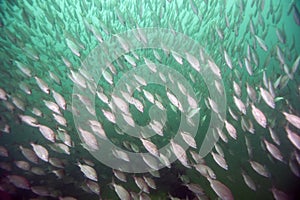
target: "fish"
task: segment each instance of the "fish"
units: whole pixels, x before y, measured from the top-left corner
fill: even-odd
[[[267,124],[267,120],[263,112],[255,106],[252,104],[251,103],[252,113],[252,114],[257,123],[264,128],[266,128]]]
[[[162,164],[168,168],[171,168],[171,163],[167,156],[165,156],[165,155],[160,153],[160,155],[159,159],[161,163]]]
[[[28,68],[29,67],[24,64],[16,60],[15,59],[15,63],[19,69],[25,76],[30,77],[32,76],[32,71]]]
[[[61,115],[61,112],[59,106],[55,103],[51,101],[43,100],[44,103],[48,109],[56,113],[57,114]]]
[[[21,82],[19,85],[20,89],[24,91],[26,94],[31,95],[32,93],[31,88],[30,90],[29,84],[28,86],[25,82]],[[1,100],[1,96],[0,98]]]
[[[146,176],[143,176],[144,181],[146,182],[149,187],[153,189],[157,189],[155,181],[150,177]]]
[[[47,188],[43,186],[31,186],[31,191],[36,194],[40,196],[51,196],[51,194],[48,188]]]
[[[208,98],[208,101],[211,108],[215,113],[219,113],[219,109],[218,106],[214,100],[210,98]]]
[[[7,177],[10,183],[11,183],[18,188],[29,190],[30,188],[30,184],[29,182],[25,177],[17,175],[8,175]]]
[[[238,116],[234,113],[230,107],[228,107],[228,110],[231,117],[236,121],[238,120]]]
[[[41,145],[37,144],[35,144],[31,142],[30,145],[32,146],[33,150],[37,156],[38,157],[42,160],[46,162],[50,161],[49,160],[49,154],[47,149]]]
[[[65,167],[66,163],[66,161],[58,158],[52,157],[49,158],[49,163],[54,166],[58,168],[62,168],[63,169]]]
[[[38,164],[38,158],[34,151],[33,151],[30,149],[26,148],[21,145],[20,144],[19,148],[21,151],[24,157],[29,161],[35,164]]]
[[[77,162],[77,165],[80,169],[83,174],[89,179],[93,181],[97,181],[96,182],[98,181],[98,177],[96,172],[95,169],[87,165],[83,164],[82,164],[79,162]]]
[[[66,145],[70,147],[71,147],[73,146],[73,142],[70,135],[69,135],[65,129],[58,127],[56,131],[57,131],[56,139],[57,139],[61,141]]]
[[[150,154],[142,154],[142,158],[145,164],[151,168],[149,169],[158,170],[159,170],[159,159],[158,161],[157,157],[155,157]]]
[[[145,57],[143,57],[144,59],[144,61],[148,68],[154,73],[158,72],[157,71],[157,68],[155,64],[155,63],[152,62],[152,61]],[[158,55],[157,53],[156,55]]]
[[[277,57],[279,61],[282,65],[285,65],[285,58],[283,53],[280,47],[278,46],[276,46],[276,49]]]
[[[154,97],[151,93],[144,89],[143,88],[143,92],[148,101],[152,103],[153,105],[155,102],[155,101]]]
[[[177,63],[178,62],[181,66],[183,63],[183,61],[181,56],[175,52],[173,51],[171,51],[172,56],[173,56]]]
[[[53,72],[49,71],[49,74],[50,78],[56,82],[56,84],[61,85],[61,81],[59,77]]]
[[[3,146],[0,146],[0,156],[4,157],[8,157],[9,156],[7,148]]]
[[[116,119],[115,115],[111,112],[107,110],[102,109],[102,112],[106,119],[108,119],[110,122],[115,123],[116,123]]]
[[[86,180],[86,184],[89,189],[95,194],[100,196],[100,188],[99,184],[95,182],[90,180]]]
[[[299,66],[300,62],[300,56],[298,56],[294,62],[292,67],[291,70],[291,74],[295,74],[295,73],[297,70]]]
[[[112,152],[113,155],[117,158],[127,162],[131,162],[130,161],[129,157],[127,153],[121,150],[115,149],[113,149]]]
[[[173,152],[177,158],[182,164],[188,168],[190,168],[189,162],[188,161],[187,156],[185,151],[179,144],[175,143],[173,139],[172,138],[170,142],[172,147]]]
[[[228,133],[232,138],[236,140],[237,138],[237,132],[233,125],[226,120],[224,121],[225,123],[225,127]]]
[[[245,183],[251,190],[256,191],[257,187],[256,189],[256,185],[252,178],[247,174],[246,173],[243,169],[242,171],[242,176]]]
[[[300,117],[299,117],[296,115],[285,112],[282,112],[285,117],[287,121],[297,128],[300,129]]]
[[[40,176],[46,175],[46,174],[43,168],[37,167],[31,167],[30,171],[34,174]]]
[[[56,102],[59,107],[64,110],[66,109],[66,102],[63,96],[55,91],[54,90],[50,91],[52,92],[52,95]]]
[[[186,58],[189,63],[192,67],[193,68],[198,72],[200,72],[200,64],[198,59],[192,55],[186,52],[186,54],[185,52]]]
[[[87,84],[85,78],[79,73],[72,70],[70,70],[71,74],[68,74],[69,77],[72,82],[81,87],[85,89],[87,86]]]
[[[205,194],[204,190],[200,185],[193,183],[187,183],[189,184],[184,184],[187,188],[195,194],[199,195],[203,195]]]
[[[86,148],[92,151],[100,150],[98,149],[100,148],[97,140],[97,139],[93,134],[88,131],[84,130],[80,128],[78,129],[82,138],[84,143],[82,144],[86,146]]]
[[[7,101],[7,94],[5,90],[1,88],[0,89],[0,99],[6,101]]]
[[[20,99],[16,97],[12,97],[12,103],[18,108],[23,111],[25,111],[25,103]]]
[[[287,137],[294,146],[299,150],[300,150],[300,136],[296,133],[290,130],[288,126],[287,127],[286,125],[285,130],[287,134]]]
[[[211,154],[216,163],[221,167],[226,170],[228,170],[228,166],[226,161],[223,156],[220,155],[216,153],[212,152],[211,153]]]
[[[275,200],[281,200],[279,199],[283,200],[287,200],[290,199],[289,195],[288,195],[284,192],[278,189],[273,186],[272,185],[271,191]]]
[[[53,130],[48,127],[44,125],[40,125],[42,124],[38,125],[39,130],[42,135],[48,140],[52,142],[55,142],[55,134]]]
[[[140,190],[148,194],[150,193],[149,188],[147,184],[143,178],[135,176],[133,176],[134,180],[136,184],[139,188]]]
[[[146,80],[142,77],[136,74],[133,75],[136,81],[143,86],[146,86],[147,84]]]
[[[71,40],[67,38],[66,39],[66,43],[69,48],[73,54],[79,57],[81,56],[79,47]]]
[[[255,161],[251,160],[249,161],[252,168],[252,169],[260,175],[264,177],[269,178],[270,176],[270,174],[267,168],[261,164]]]
[[[218,180],[214,180],[210,178],[207,178],[207,179],[209,182],[211,187],[217,195],[219,197],[223,200],[233,200],[234,198],[232,193],[230,189],[225,185],[219,181]]]
[[[263,139],[264,144],[265,142],[266,148],[268,151],[272,156],[273,157],[278,160],[283,162],[283,156],[279,149],[273,144],[269,142],[265,139]]]
[[[113,180],[111,184],[113,187],[119,198],[123,200],[130,200],[131,198],[131,197],[128,191],[122,186],[115,183],[114,180]]]
[[[21,120],[22,121],[28,125],[34,127],[38,127],[39,125],[39,124],[36,118],[32,117],[28,115],[24,115],[20,114],[18,115]]]
[[[58,114],[54,113],[52,113],[54,120],[59,124],[63,126],[67,127],[67,120],[62,116]]]
[[[103,103],[108,104],[109,104],[109,100],[107,96],[102,92],[97,91],[96,93],[99,98]]]
[[[259,45],[263,50],[267,52],[268,50],[268,48],[266,44],[259,36],[255,35],[255,39],[256,39]]]
[[[159,157],[160,154],[155,144],[150,141],[151,140],[145,140],[147,139],[140,138],[141,141],[143,145],[147,150],[149,153],[157,157]]]
[[[255,90],[247,83],[246,84],[246,88],[248,96],[248,98],[249,96],[252,102],[256,102],[257,99]]]
[[[269,128],[269,132],[272,139],[275,144],[279,146],[281,143],[276,132],[275,131],[275,130],[270,127]]]
[[[243,113],[245,116],[246,114],[246,107],[242,101],[238,98],[234,96],[233,95],[234,102],[239,111]]]
[[[216,174],[214,172],[211,168],[204,164],[199,163],[193,166],[195,167],[195,168],[202,176],[211,178],[212,179],[216,179]]]
[[[186,132],[180,132],[180,134],[185,142],[191,147],[196,149],[197,147],[197,146],[196,142],[194,138],[190,133]]]
[[[224,157],[225,155],[223,150],[219,144],[217,142],[214,147],[215,147],[215,149],[220,156]]]
[[[227,136],[222,132],[223,131],[218,128],[216,128],[217,130],[216,131],[218,135],[219,135],[223,142],[227,143],[228,141],[228,140]],[[236,137],[234,135],[231,136]]]
[[[224,57],[227,65],[231,70],[233,68],[231,59],[226,50],[224,50]]]
[[[244,60],[246,68],[247,71],[250,76],[254,75],[253,74],[253,68],[250,62],[246,57]]]
[[[20,161],[14,161],[14,164],[19,168],[25,171],[31,170],[30,169],[31,167],[29,163],[26,161],[18,160]]]
[[[295,22],[299,27],[300,25],[300,13],[296,5],[293,6],[293,12],[294,10],[293,14],[293,17]]]
[[[113,169],[114,176],[119,179],[119,180],[123,182],[127,182],[127,179],[125,173],[123,173],[123,172],[116,169]]]
[[[174,94],[173,94],[169,91],[167,91],[167,96],[168,98],[174,106],[178,108],[182,113],[183,111],[183,110],[182,106],[180,102]]]
[[[261,95],[266,104],[273,109],[275,109],[275,103],[274,98],[268,91],[261,87],[260,88]]]
[[[62,143],[55,142],[57,143],[53,143],[49,145],[48,145],[52,150],[59,153],[63,153],[69,155],[70,155],[70,150],[68,146]]]
[[[35,77],[36,82],[39,87],[44,93],[49,94],[50,93],[50,89],[46,83],[41,79],[39,77],[35,76],[34,79]]]
[[[235,93],[237,97],[240,97],[241,95],[241,89],[239,85],[234,81],[233,82],[233,88]]]

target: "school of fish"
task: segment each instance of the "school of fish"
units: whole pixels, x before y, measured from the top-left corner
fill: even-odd
[[[0,199],[57,199],[61,200],[98,199],[144,200],[149,199],[193,200],[218,199],[226,200],[239,199],[274,199],[279,200],[300,199],[299,187],[300,183],[300,49],[299,41],[300,27],[300,2],[296,0],[202,0],[124,0],[101,1],[91,0],[74,1],[68,0],[23,0],[0,1],[0,68]],[[175,36],[180,32],[195,40],[211,58],[204,67],[202,63],[204,52],[200,51],[198,56],[167,49],[162,42],[160,49],[130,50],[130,42],[118,36],[119,46],[127,52],[112,63],[99,63],[99,65],[108,65],[98,83],[93,82],[93,77],[81,65],[92,50],[117,34],[132,29],[138,29],[135,37],[147,47],[148,39],[140,28],[155,27],[168,29]],[[200,157],[199,152],[212,113],[219,114],[220,108],[209,92],[200,74],[207,66],[221,81],[212,81],[216,91],[226,97],[226,119],[220,118],[224,124],[223,129],[217,128],[213,129],[214,137],[220,138],[206,157]],[[111,169],[94,158],[89,152],[101,152],[102,146],[100,140],[112,142],[126,151],[121,151],[117,148],[112,149],[112,156],[121,161],[130,163],[131,159],[126,152],[144,153],[141,159],[153,170],[148,173],[127,173],[119,169]],[[110,94],[126,71],[142,66],[150,69],[150,76],[157,76],[165,84],[169,83],[175,86],[186,100],[187,106],[168,87],[147,84],[146,78],[136,74],[129,78],[141,85],[135,89],[127,83],[120,95]],[[84,125],[75,128],[73,117],[80,114],[72,106],[72,100],[79,101],[89,114],[97,116],[99,121],[87,120]],[[184,76],[195,92],[196,98],[189,94],[188,89],[170,73],[162,73],[158,64],[170,66]],[[148,125],[154,135],[149,137],[150,131],[140,132],[136,139],[120,128],[117,123],[119,115],[130,128]],[[197,114],[201,115],[197,135],[178,129],[181,115],[186,116],[189,126],[196,126],[194,119]],[[95,107],[89,97],[79,94],[73,94],[73,84],[95,94]],[[148,116],[159,113],[152,110],[152,106],[168,115],[163,119],[150,121]],[[176,134],[189,146],[187,150],[174,138]],[[170,147],[164,154],[159,149],[169,143]],[[170,163],[170,155],[175,155],[177,161]],[[166,166],[160,170],[159,162]]]

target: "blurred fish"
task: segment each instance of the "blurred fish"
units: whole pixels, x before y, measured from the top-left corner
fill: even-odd
[[[190,166],[188,162],[187,156],[185,151],[179,144],[175,143],[173,139],[172,138],[170,142],[172,147],[173,152],[177,158],[182,164],[188,168],[190,168]]]
[[[111,184],[113,187],[119,198],[123,200],[130,200],[131,198],[131,197],[127,190],[122,186],[115,183],[114,180],[113,180]]]
[[[11,183],[17,187],[22,189],[26,189],[28,190],[30,189],[30,185],[28,180],[25,178],[21,176],[17,175],[8,175],[7,178],[8,178],[10,183]]]
[[[91,167],[87,165],[83,164],[82,165],[79,161],[77,164],[77,165],[85,176],[89,179],[97,182],[98,180],[97,174],[95,170],[96,169],[94,169]]]
[[[269,142],[265,139],[263,139],[264,144],[265,142],[266,148],[271,155],[276,159],[283,162],[283,157],[279,149],[273,144]]]
[[[50,161],[49,160],[49,154],[47,149],[41,145],[35,144],[34,143],[30,143],[33,149],[33,150],[38,157],[42,160],[46,162]]]
[[[242,169],[242,174],[244,181],[248,187],[254,191],[256,191],[256,185],[250,176],[246,174],[247,173],[243,170]]]
[[[256,107],[252,104],[251,103],[252,112],[252,116],[253,114],[254,118],[258,124],[262,126],[264,128],[266,128],[267,124],[267,120],[263,112]]]
[[[260,175],[268,178],[269,176],[270,178],[270,174],[266,167],[265,167],[261,164],[255,161],[251,161],[251,160],[249,161],[251,166],[254,171],[255,171]]]
[[[284,115],[287,121],[289,122],[294,126],[299,129],[300,129],[300,117],[297,116],[293,114],[288,114],[290,113],[283,112]]]
[[[219,197],[223,200],[233,200],[234,198],[229,188],[219,181],[218,180],[214,180],[209,178],[206,179],[209,181],[211,187],[215,192],[218,196]]]

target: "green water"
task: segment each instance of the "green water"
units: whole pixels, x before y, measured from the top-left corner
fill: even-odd
[[[228,144],[219,139],[218,143],[223,150],[229,170],[224,170],[215,162],[209,153],[205,158],[206,164],[215,172],[217,179],[230,189],[235,199],[274,199],[271,190],[273,186],[289,195],[291,199],[299,199],[298,187],[300,180],[290,169],[289,162],[293,151],[299,152],[287,137],[285,129],[287,122],[282,112],[288,112],[300,117],[300,84],[299,68],[292,74],[294,78],[288,78],[283,66],[278,57],[278,47],[282,52],[286,66],[290,73],[294,63],[299,56],[300,45],[298,37],[300,29],[294,16],[296,7],[300,9],[300,2],[296,0],[292,12],[287,14],[292,1],[258,1],[234,0],[220,1],[216,0],[198,1],[153,0],[149,1],[99,1],[87,0],[74,2],[70,0],[56,1],[42,1],[36,0],[16,1],[0,1],[0,65],[0,87],[7,93],[6,100],[0,100],[0,145],[8,150],[8,157],[0,157],[0,162],[11,166],[11,170],[0,169],[0,185],[3,191],[9,193],[13,199],[56,199],[60,196],[72,196],[78,199],[119,199],[111,185],[112,179],[127,190],[139,193],[140,191],[133,178],[134,173],[127,173],[127,183],[121,182],[113,174],[112,169],[96,159],[81,145],[82,141],[76,128],[72,111],[73,89],[74,83],[70,78],[71,72],[77,72],[93,50],[111,39],[116,35],[133,29],[153,27],[169,29],[175,36],[181,33],[196,41],[219,68],[226,95],[226,120],[234,126],[237,132],[237,140],[231,138],[224,127],[222,131],[227,135]],[[144,58],[150,59],[153,63],[168,66],[180,73],[194,90],[198,102],[200,122],[195,138],[198,148],[189,150],[199,151],[209,125],[212,111],[205,102],[211,94],[202,76],[192,68],[183,52],[178,52],[183,59],[183,64],[178,63],[170,52],[166,53],[162,47],[155,49],[151,48],[137,49],[126,53],[134,59],[137,68],[145,64]],[[153,177],[158,189],[150,189],[150,199],[167,199],[169,195],[182,199],[194,199],[195,195],[184,186],[179,176],[186,175],[191,183],[200,184],[209,200],[218,198],[206,178],[193,168],[186,168],[177,160],[171,167],[159,170],[160,178]],[[19,160],[27,161],[19,149],[19,145],[32,149],[29,142],[40,144],[47,148],[49,156],[67,160],[64,170],[64,175],[60,180],[51,172],[58,169],[49,163],[41,161],[37,164],[30,163],[31,167],[37,166],[45,169],[46,175],[38,176],[29,171],[19,169],[13,162]],[[166,122],[163,128],[163,137],[158,135],[152,136],[151,140],[158,148],[162,148],[176,135],[183,113],[171,103],[167,96],[165,86],[152,83],[141,87],[154,95],[156,100],[160,98],[166,110]],[[55,152],[48,146],[51,142],[43,137],[37,127],[31,127],[20,120],[19,114],[35,117],[39,123],[48,126],[57,134],[58,127],[65,129],[71,137],[73,145],[70,149],[70,155]],[[108,138],[117,146],[132,152],[125,144],[135,145],[142,152],[147,152],[140,140],[125,133],[119,134],[117,125],[110,122],[105,118],[102,109],[108,110],[111,108],[95,95],[95,112]],[[96,86],[97,90],[108,96],[109,100],[114,88],[126,73],[134,68],[122,55],[112,63],[116,71],[107,69],[113,77],[112,85],[102,76]],[[66,128],[54,120],[51,110],[46,107],[43,100],[54,101],[51,90],[49,95],[40,89],[34,77],[39,77],[53,90],[62,95],[67,105],[66,110],[59,109],[67,122]],[[145,126],[151,122],[149,115],[152,105],[138,88],[133,88],[132,96],[142,102],[144,109],[143,113],[131,104],[129,108],[136,125]],[[100,195],[95,194],[86,189],[86,179],[77,165],[77,161],[83,162],[83,158],[91,160],[97,173]],[[273,85],[279,77],[287,80],[286,84],[282,83],[274,89],[275,97],[283,97],[277,101],[275,109],[270,108],[260,96],[259,86],[267,89],[263,81],[263,72]],[[56,195],[43,197],[28,190],[17,188],[6,179],[7,175],[21,175],[29,181],[31,186],[43,186]],[[253,104],[265,114],[268,121],[266,128],[262,128],[255,120],[251,112],[250,100],[246,90],[246,83],[253,87],[259,100]],[[263,138],[274,144],[267,128],[271,126],[276,132],[281,144],[277,146],[283,156],[285,163],[275,160],[263,146]],[[247,108],[247,112],[244,116],[236,106],[233,99],[234,94],[233,80],[242,88],[240,98]],[[248,160],[254,160],[264,165],[272,173],[270,178],[262,177],[251,168]],[[246,186],[240,173],[243,169],[256,183],[257,190],[253,191]],[[253,122],[255,134],[243,130],[241,124],[241,116]],[[26,76],[20,69],[16,60],[31,70],[31,76]],[[244,59],[249,57],[253,70],[252,76],[247,71]],[[252,156],[248,155],[245,140],[245,135],[250,141],[253,152]],[[233,68],[229,68],[224,57],[224,49],[229,54]],[[263,40],[268,49],[264,51],[258,43],[255,35]],[[30,88],[31,94],[26,94],[20,87],[21,82]],[[13,98],[18,98],[24,105],[24,110],[19,109]],[[31,112],[34,107],[40,109],[43,115],[38,117]],[[56,75],[62,84],[57,83],[49,75],[49,71]],[[229,107],[239,117],[235,121],[228,111]],[[286,36],[282,43],[276,30]],[[291,130],[298,134],[300,130],[290,125]],[[10,134],[4,131],[6,125],[10,126]],[[72,51],[69,40],[80,56]],[[189,162],[195,163],[187,150]],[[293,160],[299,173],[299,162]],[[152,177],[149,173],[136,174],[136,176],[146,175]],[[249,20],[252,21],[254,33],[252,33]],[[171,82],[165,73],[169,84],[176,84]],[[9,105],[14,106],[13,110],[9,110]],[[96,32],[90,31],[92,26]],[[109,49],[110,53],[115,49]],[[102,39],[97,38],[100,34]]]

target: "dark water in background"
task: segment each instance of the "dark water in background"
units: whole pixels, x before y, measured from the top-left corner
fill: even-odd
[[[285,73],[278,60],[276,52],[276,45],[282,49],[287,66],[291,68],[299,53],[300,45],[298,41],[300,30],[293,17],[294,10],[287,16],[290,1],[266,1],[262,12],[260,6],[262,1],[257,1],[251,9],[251,1],[208,1],[209,3],[195,1],[198,11],[198,17],[193,11],[189,2],[178,1],[178,14],[174,1],[121,1],[100,2],[84,1],[75,3],[69,0],[56,3],[59,9],[52,2],[28,1],[0,1],[1,39],[1,62],[0,87],[10,95],[6,101],[12,103],[12,97],[17,97],[25,103],[25,111],[16,108],[12,111],[8,110],[3,99],[0,103],[2,129],[7,123],[11,129],[10,133],[1,132],[0,145],[6,147],[10,157],[0,157],[1,162],[9,163],[12,167],[11,172],[0,168],[0,177],[4,185],[6,175],[13,174],[24,176],[29,180],[31,185],[39,185],[51,188],[61,196],[72,196],[78,199],[100,199],[97,195],[84,191],[85,178],[76,165],[76,161],[88,158],[94,162],[103,199],[117,199],[116,193],[110,187],[113,175],[112,170],[95,159],[80,145],[81,141],[75,128],[71,108],[73,83],[69,77],[70,71],[79,69],[83,60],[99,43],[96,38],[84,25],[84,19],[92,23],[99,31],[105,41],[115,34],[138,27],[155,27],[170,28],[187,35],[202,45],[207,53],[220,68],[225,88],[228,107],[239,113],[233,101],[233,81],[238,82],[242,90],[241,100],[246,104],[247,100],[246,83],[254,87],[259,95],[259,86],[263,86],[263,69],[272,82]],[[299,116],[299,78],[299,69],[294,73],[294,79],[289,81],[286,87],[275,90],[276,96],[286,99],[278,101],[274,110],[269,107],[261,100],[255,105],[265,113],[270,125],[275,120],[274,127],[281,143],[279,148],[287,164],[269,158],[267,151],[261,147],[263,137],[272,142],[268,129],[259,126],[254,119],[248,105],[246,117],[254,123],[255,135],[242,130],[240,120],[236,121],[227,113],[227,119],[237,130],[238,138],[234,141],[223,128],[229,140],[227,144],[219,139],[218,144],[222,147],[229,168],[226,172],[214,162],[210,154],[204,160],[214,171],[218,180],[231,189],[235,199],[274,199],[270,190],[273,186],[288,194],[292,199],[299,199],[300,195],[297,189],[300,184],[299,178],[292,173],[288,164],[291,153],[297,150],[286,137],[285,127],[286,121],[281,112],[291,112]],[[52,113],[43,103],[43,99],[54,101],[51,95],[44,94],[37,85],[34,76],[39,77],[47,83],[50,88],[63,95],[67,103],[67,110],[62,112],[68,123],[66,129],[71,136],[74,146],[70,148],[70,155],[53,152],[47,145],[51,143],[42,137],[37,128],[30,127],[19,120],[18,113],[34,116],[30,111],[35,107],[43,111],[43,117],[37,117],[40,124],[46,125],[54,130],[58,127],[63,127],[53,120]],[[160,178],[154,178],[158,188],[150,192],[151,199],[166,199],[168,194],[182,198],[194,195],[182,185],[182,181],[178,178],[179,174],[189,176],[190,182],[201,185],[209,199],[218,199],[207,180],[194,169],[187,169],[176,160],[171,169],[165,168],[160,171]],[[48,148],[50,156],[68,160],[64,178],[58,179],[51,171],[56,168],[45,162],[33,166],[40,166],[46,170],[47,175],[39,176],[17,168],[13,162],[17,160],[26,160],[19,150],[19,145],[30,148],[30,142],[35,142]],[[166,56],[161,49],[157,49],[163,64],[171,66],[185,76],[190,82],[198,98],[203,99],[199,102],[201,109],[200,116],[201,120],[206,114],[206,119],[199,129],[196,137],[197,145],[201,144],[208,126],[211,112],[205,105],[204,100],[209,94],[203,80],[186,62],[181,67],[171,56]],[[164,129],[164,138],[155,135],[152,141],[159,147],[165,146],[177,131],[180,120],[180,111],[173,112],[163,86],[149,85],[144,88],[163,97],[163,103],[167,110],[167,123]],[[104,118],[100,108],[109,108],[96,97],[96,112],[109,138],[118,146],[123,146],[122,141],[136,143],[142,151],[146,152],[139,141],[126,135],[116,134],[115,126]],[[253,76],[248,75],[243,61],[247,54],[247,44],[259,57],[259,66],[255,66],[252,60],[254,71]],[[146,101],[143,115],[134,107],[130,107],[136,123],[142,125],[149,123],[148,111],[151,105]],[[270,178],[261,177],[250,166],[248,159],[252,159],[266,166],[272,174]],[[80,49],[81,57],[74,55],[66,43],[66,39],[72,37],[86,48]],[[251,17],[257,37],[261,37],[268,47],[268,52],[263,51],[256,42],[256,48],[254,48],[255,37],[250,33],[249,22]],[[143,56],[159,64],[152,50],[139,50],[135,53],[141,58],[136,61],[137,66],[143,64]],[[12,189],[12,195],[19,199],[29,199],[37,196],[29,190]],[[257,187],[257,192],[251,191],[244,182],[241,175],[242,168],[253,179]],[[116,181],[129,191],[140,192],[135,184],[131,174],[127,174],[127,183]],[[121,70],[120,61],[128,69],[133,67],[123,59],[113,64],[120,73],[114,77],[114,82],[118,81],[126,70]],[[32,77],[25,77],[15,64],[16,60],[25,64],[32,71]],[[226,49],[231,58],[235,72],[227,67],[222,50]],[[286,37],[286,44],[281,43],[275,33],[284,26]],[[244,135],[250,139],[253,151],[253,159],[248,156]],[[19,87],[20,82],[26,82],[32,90],[32,95],[25,94]],[[98,84],[108,94],[113,88],[102,78]],[[48,71],[54,72],[63,84],[57,85],[49,76]],[[67,67],[62,60],[62,56],[70,61],[72,67]],[[224,40],[217,35],[216,26],[223,32]],[[189,77],[190,71],[197,81],[193,84]],[[227,15],[230,26],[226,27],[225,15]],[[259,23],[259,12],[265,27]],[[136,98],[141,98],[141,93],[135,91]],[[274,11],[270,13],[270,2],[272,2]],[[243,62],[242,68],[239,67],[239,59]],[[270,59],[269,63],[264,64],[266,59]],[[299,1],[295,5],[300,8]],[[202,23],[198,20],[202,15]],[[242,77],[236,77],[237,72]],[[53,199],[50,197],[42,197],[46,199]],[[235,28],[239,35],[235,35]],[[108,30],[106,34],[105,25]],[[39,58],[35,59],[36,54]]]

